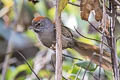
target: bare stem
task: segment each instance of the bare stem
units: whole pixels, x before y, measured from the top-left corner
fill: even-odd
[[[59,12],[58,14],[59,10],[58,12],[59,8],[59,5],[58,5],[60,1],[61,0],[56,0],[56,14],[55,19],[56,23],[55,21],[56,29],[56,66],[55,70],[56,68],[55,73],[55,80],[62,80],[62,47],[61,34],[61,25],[60,18],[61,16]]]
[[[119,75],[118,62],[117,54],[116,49],[116,41],[115,37],[113,33],[113,31],[115,27],[115,23],[116,13],[115,15],[116,11],[114,4],[114,1],[110,1],[109,6],[110,4],[110,8],[111,10],[110,11],[112,15],[111,14],[110,21],[110,34],[111,38],[109,40],[110,43],[108,44],[112,47],[111,52],[111,58],[112,64],[114,75],[114,80],[119,80]]]

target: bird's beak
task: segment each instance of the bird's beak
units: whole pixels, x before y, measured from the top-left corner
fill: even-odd
[[[39,33],[41,31],[38,29],[34,29],[34,32]]]
[[[39,33],[40,31],[40,30],[33,27],[34,26],[29,26],[29,29],[35,31],[33,32]]]

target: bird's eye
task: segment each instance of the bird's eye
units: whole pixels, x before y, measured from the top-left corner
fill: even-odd
[[[39,23],[35,26],[43,27],[44,25],[44,23],[42,22],[40,23]]]
[[[38,23],[37,26],[40,26],[41,24],[42,23]]]

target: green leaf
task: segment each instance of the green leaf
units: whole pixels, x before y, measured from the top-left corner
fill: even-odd
[[[86,69],[90,71],[94,71],[96,68],[95,64],[91,63],[89,62],[91,61],[78,61],[80,62],[76,63],[76,65],[82,68]],[[89,67],[88,68],[88,66],[89,66]]]
[[[67,72],[70,74],[77,74],[77,72],[78,72],[80,68],[77,66],[73,65],[72,68]]]
[[[25,71],[29,69],[27,65],[26,64],[22,64],[24,65],[21,65],[16,68],[14,69],[16,70],[13,70],[9,69],[7,73],[8,77],[7,75],[7,80],[15,80],[15,77],[21,72]]]
[[[105,69],[105,75],[107,76],[108,80],[113,80],[113,75],[111,71],[106,71]]]
[[[72,61],[69,59],[63,62],[63,70],[67,72],[69,71],[72,65]],[[69,61],[68,62],[68,60],[69,60]]]
[[[12,74],[12,70],[13,69],[9,68],[7,70],[6,77],[5,75],[6,80],[10,80],[9,79]]]
[[[72,67],[68,72],[70,74],[69,78],[70,80],[74,80],[76,76],[77,73],[80,69],[78,66],[74,65]]]
[[[64,9],[68,2],[68,0],[59,0],[58,9],[58,15],[60,15],[63,9]]]
[[[72,2],[76,2],[78,0],[71,0]]]

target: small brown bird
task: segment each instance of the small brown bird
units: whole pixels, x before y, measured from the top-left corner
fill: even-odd
[[[70,48],[74,49],[75,50],[85,57],[89,58],[90,59],[92,58],[92,61],[98,65],[100,64],[99,61],[100,55],[100,51],[99,47],[98,47],[94,45],[87,44],[76,40],[71,32],[72,31],[68,28],[64,26],[62,26],[62,45],[63,49]],[[39,39],[43,45],[49,48],[54,47],[52,46],[56,44],[56,32],[55,25],[49,18],[41,16],[38,17],[36,17],[32,20],[32,24],[31,29],[33,29],[34,32],[37,33]],[[104,69],[111,70],[112,70],[111,62],[110,53],[109,53],[105,51],[104,51],[102,59],[102,63],[101,64],[103,65],[101,65]],[[93,58],[91,57],[93,56]]]

